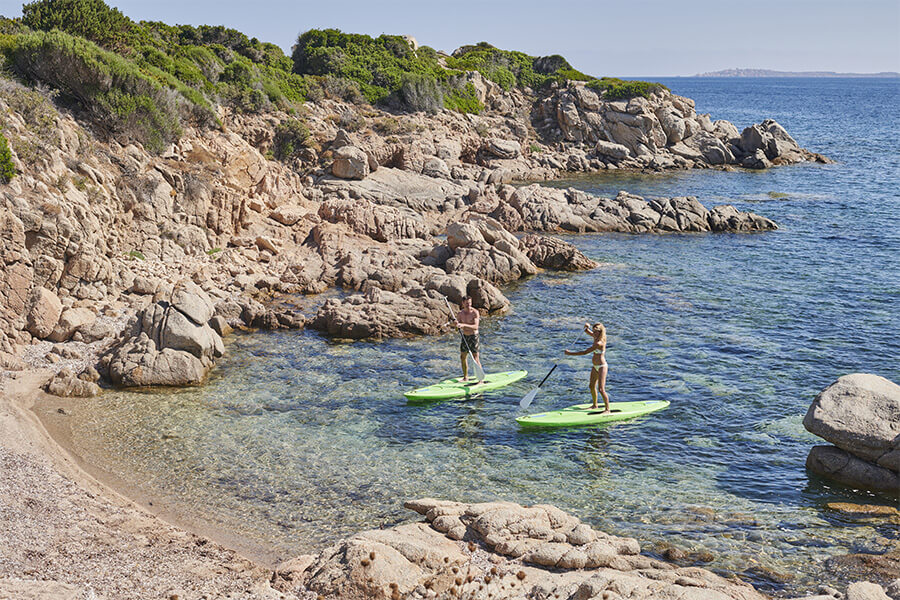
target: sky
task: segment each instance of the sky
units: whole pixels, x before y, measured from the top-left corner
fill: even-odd
[[[454,0],[438,2],[431,0],[317,0],[313,1],[257,0],[234,2],[218,0],[106,0],[134,20],[155,20],[172,24],[223,25],[282,47],[288,55],[299,33],[309,29],[330,27],[353,33],[413,35],[420,44],[449,52],[462,45],[486,41],[498,47],[534,55],[563,54],[575,68],[594,76],[645,77],[685,76],[731,68],[754,68],[787,71],[829,71],[865,73],[900,70],[900,0],[753,0],[748,2],[729,0],[615,0],[534,1],[530,0]],[[14,0],[0,0],[0,14],[13,18],[21,15],[21,3]]]

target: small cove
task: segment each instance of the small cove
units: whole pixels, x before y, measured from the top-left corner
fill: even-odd
[[[413,519],[401,501],[425,495],[467,501],[499,499],[556,505],[605,530],[638,538],[646,552],[663,540],[685,549],[708,550],[716,557],[707,567],[737,574],[769,591],[803,591],[827,579],[821,561],[835,553],[883,551],[898,535],[887,526],[845,521],[822,510],[828,501],[881,502],[888,500],[836,488],[804,471],[805,455],[817,439],[805,432],[800,421],[815,394],[842,374],[871,371],[897,381],[900,231],[895,183],[898,159],[889,142],[896,127],[897,84],[889,81],[777,81],[677,80],[666,82],[676,93],[695,98],[698,110],[743,126],[773,116],[806,147],[838,159],[838,165],[801,165],[757,172],[696,171],[657,175],[609,173],[554,183],[612,197],[620,188],[644,196],[696,195],[706,206],[728,202],[776,220],[779,231],[750,235],[561,235],[603,266],[585,274],[544,273],[503,290],[514,306],[509,315],[484,320],[484,361],[489,370],[529,369],[526,382],[470,400],[408,406],[401,392],[455,373],[459,366],[454,336],[376,342],[334,342],[308,331],[235,335],[208,386],[174,391],[107,392],[72,409],[72,443],[84,460],[206,522],[270,547],[283,556],[313,551],[357,531]],[[651,416],[606,427],[525,433],[514,423],[519,398],[558,360],[560,365],[532,406],[535,412],[584,400],[589,360],[561,355],[585,319],[605,321],[609,329],[609,391],[613,400],[667,399],[671,408]]]

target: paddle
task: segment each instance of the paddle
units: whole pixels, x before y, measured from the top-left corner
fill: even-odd
[[[554,363],[554,365],[540,383],[525,395],[521,400],[519,404],[520,408],[523,409],[527,408],[535,398],[539,390],[543,384],[549,377],[557,367],[559,363]],[[576,337],[571,341],[575,341]]]
[[[479,361],[475,359],[474,355],[466,340],[462,330],[457,327],[462,340],[468,351],[468,356],[471,356],[475,367],[476,374],[479,382],[485,380],[485,373],[482,366]],[[450,313],[451,319],[456,320],[453,310],[449,303],[448,299],[444,296],[445,303]]]
[[[537,386],[530,391],[521,399],[520,404],[520,408],[527,408],[535,398],[540,388],[558,366],[557,364],[554,364],[550,371],[546,375]]]

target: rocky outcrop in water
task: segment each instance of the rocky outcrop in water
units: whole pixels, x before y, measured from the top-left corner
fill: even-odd
[[[657,90],[647,98],[638,96],[629,100],[609,100],[583,83],[571,82],[538,102],[532,118],[546,139],[553,139],[574,145],[571,154],[562,161],[557,157],[549,156],[537,159],[544,165],[576,171],[604,168],[690,168],[735,165],[756,169],[805,161],[830,162],[827,158],[800,148],[794,139],[776,122],[770,119],[746,128],[741,132],[731,123],[723,120],[713,121],[709,114],[696,114],[693,100],[677,96],[664,89]]]
[[[747,584],[724,579],[702,568],[676,566],[641,555],[638,541],[602,533],[553,506],[541,505],[526,507],[506,501],[472,504],[426,499],[407,502],[405,506],[425,516],[426,521],[358,534],[314,556],[288,562],[279,569],[282,590],[306,589],[327,598],[373,599],[469,598],[476,600],[511,598],[636,599],[658,599],[705,598],[720,600],[761,600],[765,598]]]
[[[882,377],[868,374],[852,374],[840,378],[817,395],[802,422],[807,429],[835,446],[813,446],[807,459],[807,467],[812,471],[848,486],[882,492],[900,497],[900,393],[900,386]]]
[[[650,200],[622,191],[614,198],[603,198],[570,188],[565,190],[545,187],[534,184],[519,188],[497,203],[492,214],[508,228],[520,231],[616,232],[633,233],[751,231],[764,231],[778,228],[773,221],[748,212],[742,212],[729,205],[716,206],[710,211],[694,197],[659,198]]]

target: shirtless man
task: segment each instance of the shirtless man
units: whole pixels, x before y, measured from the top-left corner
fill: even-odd
[[[469,381],[468,374],[467,354],[471,352],[475,361],[480,365],[478,326],[479,328],[480,315],[478,311],[472,308],[472,301],[470,297],[466,296],[461,300],[461,309],[456,317],[456,326],[461,330],[462,338],[460,344],[460,353],[463,376],[462,381]]]

